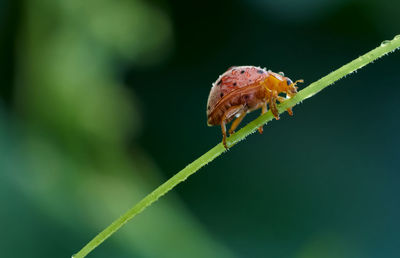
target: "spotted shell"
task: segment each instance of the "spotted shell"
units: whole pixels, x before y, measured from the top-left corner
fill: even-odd
[[[262,68],[253,66],[234,66],[229,68],[226,72],[219,76],[219,77],[213,84],[208,98],[207,109],[207,117],[213,112],[219,102],[225,98],[225,96],[234,91],[257,83],[264,80],[269,75],[268,71]]]

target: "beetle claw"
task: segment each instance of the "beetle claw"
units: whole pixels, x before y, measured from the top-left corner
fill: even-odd
[[[224,135],[223,139],[222,143],[223,141],[223,147],[224,145],[225,149],[229,149],[226,142],[226,135],[225,137]]]

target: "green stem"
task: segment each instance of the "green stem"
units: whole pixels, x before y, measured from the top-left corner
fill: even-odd
[[[148,206],[152,204],[182,181],[186,180],[188,177],[226,151],[221,142],[191,163],[167,181],[161,185],[143,199],[101,232],[72,257],[77,258],[84,257],[120,228],[126,223],[141,212]],[[390,41],[385,41],[378,47],[372,50],[324,77],[313,83],[299,92],[293,97],[278,106],[279,113],[283,112],[288,108],[293,106],[314,95],[336,81],[357,70],[379,58],[399,48],[400,48],[400,34]],[[256,131],[258,127],[273,119],[271,111],[254,120],[248,124],[226,140],[229,147],[244,139],[250,134]]]

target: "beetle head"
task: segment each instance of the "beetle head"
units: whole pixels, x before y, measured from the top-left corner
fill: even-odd
[[[299,83],[303,83],[304,81],[302,79],[298,80],[297,79],[294,83],[290,78],[286,77],[285,76],[285,80],[287,85],[287,93],[288,91],[289,95],[293,95],[297,93],[298,86],[297,88],[296,84]]]

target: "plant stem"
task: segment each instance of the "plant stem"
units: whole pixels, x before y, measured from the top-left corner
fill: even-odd
[[[194,161],[157,188],[101,232],[87,244],[76,254],[72,257],[77,258],[84,257],[135,216],[142,212],[145,208],[153,203],[181,182],[187,179],[191,175],[226,151],[221,142]],[[349,74],[383,56],[400,48],[400,34],[390,41],[385,41],[378,47],[361,56],[349,63],[334,71],[305,88],[299,92],[293,97],[284,102],[278,106],[279,113],[283,113],[288,108],[293,106],[314,95],[323,89]],[[256,131],[258,127],[273,119],[272,113],[270,111],[265,114],[252,121],[236,133],[227,139],[228,146],[232,146],[245,138],[250,134]]]

